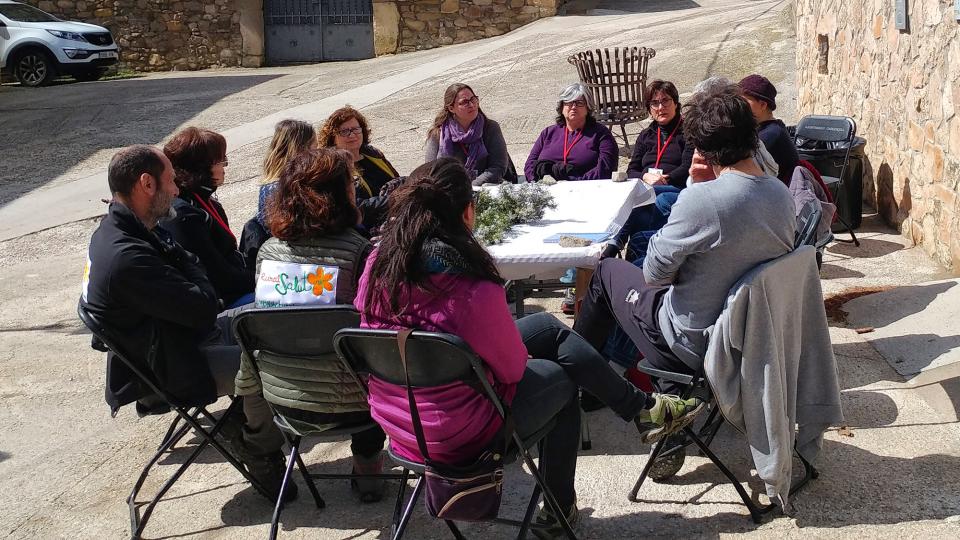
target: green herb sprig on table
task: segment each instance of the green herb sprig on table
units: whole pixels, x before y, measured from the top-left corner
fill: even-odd
[[[542,218],[546,210],[556,208],[556,204],[552,195],[543,186],[531,183],[517,185],[511,184],[502,184],[497,195],[482,191],[476,206],[476,222],[474,232],[477,238],[486,246],[501,243],[512,226],[536,221]]]

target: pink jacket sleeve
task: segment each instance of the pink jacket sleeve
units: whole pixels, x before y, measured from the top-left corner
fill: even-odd
[[[515,384],[520,380],[524,372],[528,355],[516,325],[509,312],[503,288],[492,282],[475,282],[468,307],[458,314],[457,334],[484,360],[498,382],[506,384]]]

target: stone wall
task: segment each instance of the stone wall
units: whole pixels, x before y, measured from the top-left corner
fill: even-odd
[[[863,179],[865,202],[875,206],[883,217],[947,267],[960,272],[960,199],[957,192],[960,181],[960,53],[960,24],[955,20],[954,0],[909,0],[909,30],[901,31],[895,27],[894,0],[796,0],[797,28],[797,75],[800,114],[835,114],[855,117],[859,134],[866,138],[869,163]]]
[[[255,50],[245,49],[241,33],[241,1],[233,0],[87,0],[22,0],[63,19],[91,23],[106,27],[111,31],[120,48],[121,64],[123,68],[146,71],[199,69],[216,66],[258,65],[262,58],[262,43],[260,44],[259,61]],[[256,10],[261,10],[261,1],[255,0]],[[263,33],[261,13],[259,33]]]
[[[540,18],[556,15],[559,0],[374,0],[375,43],[377,55],[433,48],[438,46],[465,42],[503,34]]]

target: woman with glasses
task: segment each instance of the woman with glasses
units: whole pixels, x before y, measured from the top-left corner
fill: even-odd
[[[335,148],[349,152],[353,159],[357,205],[361,212],[364,226],[369,230],[379,225],[386,211],[386,198],[381,196],[381,189],[391,180],[399,176],[398,172],[380,150],[370,144],[370,131],[366,118],[357,110],[350,106],[345,106],[333,112],[321,128],[318,139],[322,147]]]
[[[252,269],[247,268],[243,257],[237,249],[237,240],[230,228],[226,213],[214,194],[224,182],[227,163],[226,142],[223,136],[211,130],[189,127],[175,135],[164,147],[163,151],[173,165],[179,194],[173,203],[174,216],[163,223],[164,228],[170,232],[181,246],[199,257],[224,308],[235,307],[253,301],[254,275]]]
[[[498,184],[502,182],[516,183],[517,179],[516,171],[508,153],[506,143],[499,124],[485,116],[479,105],[480,99],[468,84],[456,83],[449,86],[444,93],[444,106],[436,116],[432,125],[427,134],[425,161],[429,162],[441,157],[452,157],[461,162],[471,177],[472,185],[477,186],[487,183]]]
[[[529,154],[524,169],[527,181],[537,181],[549,175],[557,180],[578,180],[609,179],[618,165],[618,150],[613,136],[608,128],[597,123],[592,113],[593,109],[592,98],[582,83],[573,83],[561,92],[556,108],[555,124],[546,128],[541,132]]]
[[[681,190],[685,186],[693,154],[693,148],[685,144],[682,128],[682,119],[679,113],[681,106],[677,89],[671,81],[653,80],[648,87],[644,99],[652,120],[651,124],[638,135],[628,170],[628,176],[632,178],[641,178],[650,185],[671,185]]]

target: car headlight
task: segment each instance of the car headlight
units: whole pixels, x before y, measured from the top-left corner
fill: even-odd
[[[83,42],[88,42],[80,33],[63,31],[55,30],[49,30],[48,28],[47,32],[61,39],[68,40]]]

